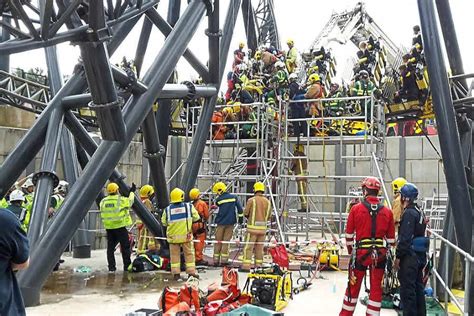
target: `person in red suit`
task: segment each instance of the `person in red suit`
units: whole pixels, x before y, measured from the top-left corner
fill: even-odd
[[[370,271],[370,291],[366,315],[379,315],[381,307],[382,291],[382,283],[386,262],[386,255],[389,247],[394,245],[395,239],[394,221],[392,211],[383,205],[377,196],[382,185],[376,177],[367,177],[362,182],[363,199],[352,207],[349,214],[346,227],[346,241],[347,249],[352,258],[349,267],[349,279],[343,302],[342,309],[339,315],[344,316],[353,315],[356,306],[361,285],[367,269]]]

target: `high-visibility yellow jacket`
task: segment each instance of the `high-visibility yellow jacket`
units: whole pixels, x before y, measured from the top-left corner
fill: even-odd
[[[271,213],[271,204],[269,200],[265,197],[261,195],[256,195],[248,200],[246,207],[244,211],[244,216],[248,218],[247,225],[247,232],[252,234],[263,235],[266,233],[267,227],[267,221],[269,220]]]
[[[193,235],[192,232],[192,223],[196,222],[200,219],[199,215],[197,211],[191,203],[179,202],[181,203],[175,203],[168,206],[163,213],[161,219],[163,226],[167,226],[166,236],[167,234],[167,241],[174,244],[179,243],[184,243],[192,240]]]
[[[133,203],[134,199],[134,194],[132,191],[127,198],[118,194],[106,196],[100,203],[100,210],[101,216],[105,229],[116,229],[128,226],[132,224],[132,219],[130,215],[130,209]]]
[[[0,201],[0,208],[7,208],[9,204],[8,203],[6,199],[7,198],[2,198]]]
[[[23,206],[26,210],[26,213],[25,218],[23,222],[25,229],[25,231],[27,231],[29,227],[29,223],[31,218],[32,209],[34,197],[34,192],[25,195],[25,199],[26,199],[23,205]]]
[[[294,64],[296,63],[298,55],[298,51],[297,51],[296,47],[293,47],[287,52],[286,57],[286,61]]]

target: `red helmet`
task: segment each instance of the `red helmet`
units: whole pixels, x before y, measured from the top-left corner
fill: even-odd
[[[375,177],[366,177],[362,182],[362,188],[366,187],[366,188],[375,190],[379,191],[381,188],[381,184],[379,180]]]

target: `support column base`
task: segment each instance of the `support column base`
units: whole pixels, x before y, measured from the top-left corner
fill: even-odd
[[[91,245],[87,244],[85,245],[75,246],[73,250],[73,258],[90,258],[91,256]]]
[[[31,287],[20,287],[20,288],[25,306],[28,307],[36,306],[40,304],[40,296],[41,288]]]

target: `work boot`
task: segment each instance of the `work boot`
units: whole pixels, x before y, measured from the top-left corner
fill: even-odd
[[[196,266],[208,266],[208,262],[204,260],[200,260],[195,262]]]
[[[109,269],[108,273],[112,274],[116,272],[116,269]]]

